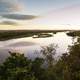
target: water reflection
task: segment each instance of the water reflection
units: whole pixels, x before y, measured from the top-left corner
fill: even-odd
[[[63,52],[64,53],[68,51],[68,46],[73,44],[73,37],[71,37],[65,34],[67,33],[64,32],[59,32],[55,34],[53,35],[55,36],[43,38],[37,38],[27,37],[23,38],[13,39],[5,41],[0,41],[0,58],[1,60],[6,57],[7,57],[8,53],[8,51],[10,51],[21,52],[25,54],[25,56],[28,56],[32,58],[33,57],[40,56],[40,53],[39,55],[35,54],[32,54],[36,51],[35,50],[39,52],[41,48],[41,46],[48,46],[49,44],[53,44],[58,45],[58,46],[57,50],[56,48],[57,52],[56,56],[60,56]]]

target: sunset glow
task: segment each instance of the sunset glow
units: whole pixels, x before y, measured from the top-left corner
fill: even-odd
[[[59,29],[80,29],[80,1],[78,0],[59,0],[61,1],[57,0],[33,0],[35,1],[31,0],[14,0],[12,3],[11,0],[1,0],[0,3],[0,30],[9,30],[24,29],[30,29],[35,30],[40,29],[44,30],[42,29],[52,29],[50,30]]]

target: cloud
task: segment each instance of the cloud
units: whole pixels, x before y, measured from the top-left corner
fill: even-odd
[[[31,15],[19,14],[25,10],[25,9],[22,4],[21,2],[20,4],[20,0],[0,0],[0,17],[6,19],[7,19],[11,20],[9,19],[14,20],[31,20],[35,18],[37,17],[33,15]],[[17,11],[17,15],[16,13]]]
[[[14,12],[21,11],[22,7],[22,6],[19,2],[18,0],[0,0],[0,13],[9,13]]]
[[[3,14],[5,15],[1,15],[1,17],[8,19],[21,20],[30,20],[36,18],[37,16],[30,15],[18,14]]]
[[[13,21],[9,21],[8,20],[0,22],[0,25],[18,25],[18,23]]]

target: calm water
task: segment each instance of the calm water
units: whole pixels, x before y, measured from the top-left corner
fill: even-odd
[[[36,50],[37,51],[39,52],[41,48],[41,46],[49,46],[47,45],[52,44],[57,45],[56,51],[56,55],[54,56],[58,57],[56,56],[61,56],[61,54],[67,52],[68,50],[68,46],[73,44],[73,41],[76,41],[76,38],[75,40],[71,37],[66,35],[66,33],[64,32],[59,32],[55,34],[51,37],[43,38],[37,38],[27,37],[23,38],[13,39],[5,41],[0,41],[0,60],[4,60],[8,55],[9,57],[8,51],[20,52],[21,54],[21,52],[25,54],[25,56],[27,56],[31,58],[33,58],[34,56],[34,58],[38,56],[42,56],[39,54],[34,54]]]

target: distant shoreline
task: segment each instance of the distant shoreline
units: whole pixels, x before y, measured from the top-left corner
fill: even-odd
[[[0,30],[0,41],[3,41],[11,39],[20,38],[27,37],[31,37],[35,35],[39,35],[41,33],[54,33],[54,34],[58,32],[72,31],[80,31],[78,30]]]
[[[34,32],[40,32],[38,31],[42,32],[46,31],[44,32],[48,32],[51,31],[49,32],[58,31],[56,32],[63,31],[80,31],[80,30],[76,30],[72,29],[71,30],[67,29],[62,29],[56,30],[58,29],[50,30],[26,30],[22,29],[24,30],[0,30],[0,32],[5,31],[21,31]]]

